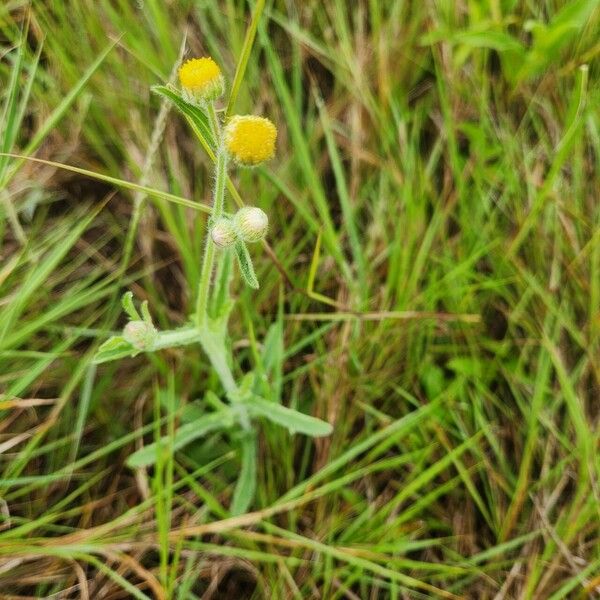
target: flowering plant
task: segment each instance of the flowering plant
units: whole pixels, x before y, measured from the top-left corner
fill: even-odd
[[[178,450],[207,433],[220,430],[236,430],[240,439],[242,469],[233,498],[231,510],[234,514],[244,512],[252,501],[253,477],[256,472],[256,424],[259,419],[266,419],[286,428],[292,433],[301,433],[317,437],[331,433],[330,424],[282,405],[264,397],[253,373],[246,373],[238,382],[231,365],[235,362],[228,336],[228,320],[234,304],[229,291],[235,258],[244,282],[252,288],[259,288],[247,244],[264,240],[268,229],[268,215],[258,207],[244,206],[233,214],[225,212],[225,195],[229,166],[254,167],[272,158],[275,153],[277,129],[269,119],[252,115],[234,116],[223,122],[215,103],[224,93],[225,81],[220,68],[210,57],[188,60],[179,69],[180,90],[170,87],[156,87],[156,91],[171,100],[186,116],[193,127],[201,130],[209,143],[206,149],[214,158],[215,167],[212,212],[209,219],[200,278],[194,311],[185,327],[160,332],[153,323],[147,302],[142,303],[138,313],[131,291],[122,297],[122,306],[130,319],[121,335],[113,336],[101,345],[94,360],[97,364],[169,348],[198,343],[201,347],[219,378],[227,403],[208,391],[202,414],[180,426],[174,433],[133,453],[127,461],[131,468],[147,467],[155,462],[159,453]]]

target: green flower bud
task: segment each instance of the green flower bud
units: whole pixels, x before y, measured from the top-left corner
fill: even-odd
[[[263,240],[267,234],[268,226],[268,218],[265,212],[256,207],[243,207],[234,215],[233,224],[235,229],[242,240],[246,242],[257,242]]]
[[[150,323],[138,320],[128,322],[123,331],[123,338],[138,350],[146,350],[152,348],[157,336],[157,329]]]
[[[220,218],[215,223],[210,230],[211,237],[216,246],[220,248],[224,248],[232,246],[235,242],[237,238],[235,229],[230,219],[226,218]]]

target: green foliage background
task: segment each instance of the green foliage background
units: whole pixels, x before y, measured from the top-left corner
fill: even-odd
[[[52,163],[0,156],[0,597],[11,598],[588,598],[600,589],[598,410],[600,371],[600,8],[597,0],[467,0],[245,1],[11,0],[0,5],[0,151],[34,157]],[[91,364],[96,348],[123,325],[118,300],[125,289],[147,301],[159,329],[183,324],[194,305],[206,217],[174,198],[210,203],[210,161],[184,118],[149,88],[172,81],[180,55],[212,55],[232,82],[253,11],[263,9],[234,110],[269,115],[279,126],[278,158],[266,167],[233,175],[241,200],[262,207],[270,216],[269,248],[252,249],[260,290],[237,287],[231,339],[241,363],[272,381],[272,400],[333,424],[333,435],[317,441],[267,425],[260,431],[258,472],[250,473],[240,463],[241,440],[211,433],[147,470],[131,471],[124,462],[134,450],[190,421],[222,392],[199,348],[186,347],[99,366]],[[232,492],[240,474],[256,485],[250,513],[231,518]],[[142,205],[137,229],[130,227],[135,204]]]

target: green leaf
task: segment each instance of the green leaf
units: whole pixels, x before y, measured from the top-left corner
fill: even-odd
[[[525,49],[518,39],[505,32],[492,29],[497,26],[491,22],[480,23],[477,28],[473,29],[454,32],[444,29],[437,29],[424,35],[420,39],[421,45],[433,45],[442,42],[459,43],[471,48],[488,48],[493,49],[499,52],[516,52],[520,55],[524,55]]]
[[[233,254],[230,248],[224,248],[219,252],[217,260],[217,268],[215,278],[215,283],[212,294],[211,303],[211,315],[216,319],[224,318],[226,322],[233,307],[233,303],[230,297],[229,291],[233,268]]]
[[[152,188],[85,169],[62,163],[16,154],[0,152],[0,156],[6,156],[18,159],[21,161],[27,161],[46,165],[80,174],[100,181],[104,181],[116,186],[144,193],[150,197],[157,198],[209,214],[211,213],[212,208],[204,204],[192,201],[179,196]]]
[[[488,30],[484,31],[466,31],[458,33],[454,37],[454,41],[464,44],[472,48],[489,48],[501,52],[513,51],[518,53],[520,56],[524,54],[524,49],[521,43],[517,39],[506,33],[499,31]]]
[[[242,397],[245,397],[250,394],[254,386],[256,377],[254,371],[248,371],[243,377],[239,385],[239,392]]]
[[[330,435],[333,429],[330,424],[322,420],[272,402],[267,401],[257,396],[252,396],[247,405],[251,413],[265,418],[277,424],[287,428],[292,433],[302,433],[314,437],[320,437]]]
[[[479,358],[463,357],[454,357],[447,362],[447,367],[456,373],[471,378],[479,378],[482,376],[483,366]]]
[[[519,79],[524,79],[541,74],[554,64],[558,64],[561,59],[560,53],[570,44],[582,35],[584,28],[590,23],[594,13],[598,8],[598,0],[576,0],[565,4],[561,10],[557,12],[550,22],[546,24],[536,21],[528,21],[524,27],[532,32],[534,40],[525,62],[518,73]]]
[[[271,394],[269,399],[279,404],[281,400],[281,395],[284,355],[283,326],[283,322],[279,314],[277,321],[271,325],[266,335],[263,343],[262,358],[265,372],[270,382]]]
[[[133,302],[133,292],[129,291],[122,295],[121,302],[123,308],[130,318],[132,320],[142,320]]]
[[[250,25],[246,33],[240,57],[238,61],[225,114],[227,118],[231,113],[237,97],[246,69],[252,48],[258,24],[265,6],[265,0],[258,0],[255,5]]]
[[[98,349],[93,359],[93,364],[99,364],[116,360],[123,358],[136,356],[140,351],[133,346],[121,336],[113,336],[103,343]]]
[[[176,89],[171,86],[153,86],[152,91],[171,100],[182,114],[186,117],[208,154],[214,153],[216,145],[212,133],[208,116],[200,107],[189,103],[185,100]]]
[[[427,396],[430,400],[438,397],[446,388],[447,384],[443,369],[434,364],[423,365],[422,372],[420,379],[421,384],[424,388]]]
[[[245,513],[251,504],[255,494],[257,479],[257,446],[255,433],[252,431],[247,431],[243,436],[241,440],[241,467],[240,474],[235,489],[230,510],[233,516]]]
[[[247,248],[243,241],[238,241],[234,246],[241,274],[246,284],[253,289],[259,289],[259,284],[255,274],[251,258]]]
[[[599,8],[598,0],[577,0],[568,3],[557,12],[552,19],[550,26],[551,29],[564,27],[578,30],[584,27],[592,15],[594,11]]]
[[[143,317],[144,322],[148,323],[148,324],[152,325],[153,323],[149,310],[148,305],[148,301],[144,300],[141,305],[141,309]]]
[[[230,427],[233,423],[232,414],[228,411],[206,414],[201,417],[180,427],[175,433],[173,437],[171,447],[173,451],[178,450],[206,434],[213,431]],[[169,438],[163,438],[158,442],[156,442],[142,448],[128,457],[126,464],[131,468],[138,468],[148,466],[154,464],[157,458],[157,453],[169,446]]]

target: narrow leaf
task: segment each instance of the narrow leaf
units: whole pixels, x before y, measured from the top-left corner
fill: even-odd
[[[203,146],[209,155],[214,159],[215,142],[212,133],[208,116],[200,107],[189,103],[182,97],[176,89],[171,86],[153,86],[152,91],[172,101],[180,112],[186,117],[192,128]]]
[[[138,354],[140,351],[135,348],[121,336],[113,336],[103,343],[98,349],[93,359],[93,364],[99,364],[116,360],[127,357],[132,357]]]
[[[262,354],[263,364],[267,377],[269,378],[271,391],[270,400],[279,404],[281,400],[281,395],[284,357],[283,324],[282,318],[279,316],[276,322],[272,324],[268,331],[264,341]]]
[[[254,289],[259,289],[259,284],[255,274],[251,258],[247,248],[244,242],[238,241],[235,245],[235,249],[236,255],[242,276],[247,285]]]
[[[230,115],[236,100],[245,72],[255,37],[259,21],[265,6],[265,0],[257,0],[250,25],[246,33],[240,57],[236,69],[229,99],[227,104],[226,113],[226,117]]]
[[[69,171],[112,184],[116,186],[141,192],[151,197],[154,197],[210,214],[212,210],[209,206],[175,195],[131,182],[78,167],[53,161],[46,160],[10,153],[0,153],[0,156],[6,156],[14,158],[38,163]]]
[[[234,493],[230,510],[233,516],[245,513],[250,506],[254,497],[256,488],[257,466],[257,448],[256,437],[253,431],[249,431],[241,438],[241,469]]]
[[[170,439],[164,438],[159,441],[146,446],[129,456],[126,463],[131,469],[149,466],[156,462],[157,452],[165,449],[170,446],[173,452],[180,449],[206,434],[210,432],[231,426],[232,422],[231,415],[229,412],[214,413],[206,414],[194,421],[181,426],[175,433],[172,439],[172,444],[169,444]]]
[[[134,305],[133,300],[133,292],[129,291],[122,295],[121,303],[123,308],[128,315],[132,320],[142,320],[137,310]]]
[[[148,305],[148,301],[144,300],[141,305],[141,309],[143,317],[143,319],[146,323],[151,324],[153,323],[149,310]]]
[[[268,419],[273,422],[286,428],[292,433],[301,433],[315,437],[320,437],[330,435],[332,431],[332,426],[328,423],[322,420],[275,403],[267,401],[257,396],[253,396],[247,403],[251,413]]]

